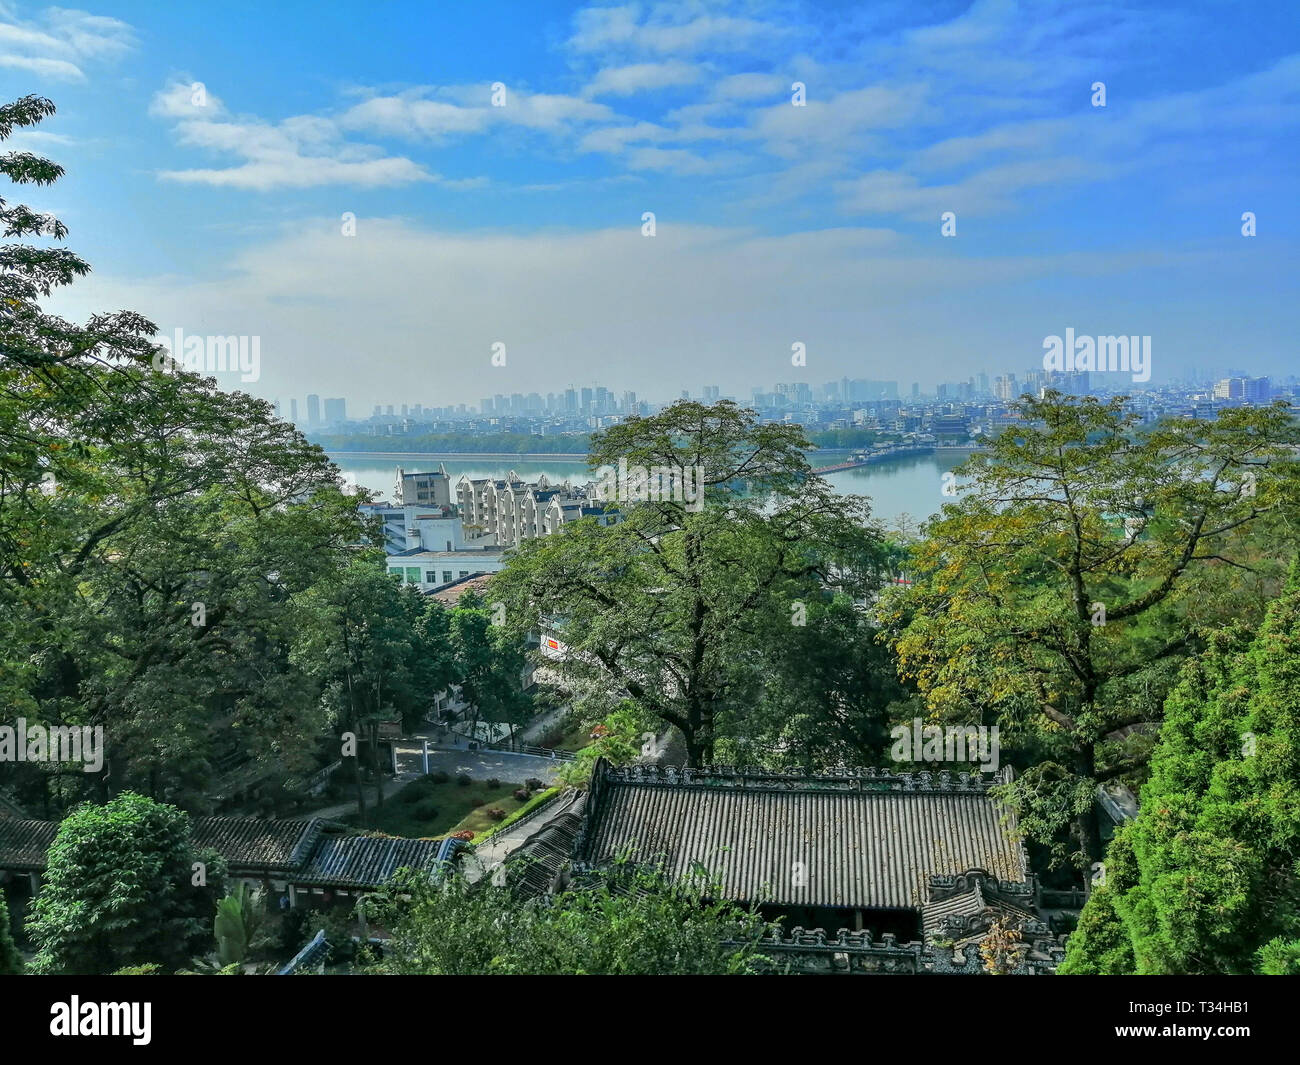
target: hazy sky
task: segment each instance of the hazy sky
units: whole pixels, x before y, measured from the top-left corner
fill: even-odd
[[[1229,365],[1276,375],[1296,371],[1300,28],[1295,3],[1099,2],[670,3],[588,7],[537,0],[515,3],[102,3],[81,11],[0,2],[0,96],[50,96],[60,114],[8,146],[49,154],[68,168],[65,181],[22,198],[60,215],[95,272],[54,304],[68,315],[131,307],[166,333],[259,336],[262,377],[246,389],[267,397],[346,395],[355,414],[375,403],[475,403],[485,396],[598,384],[660,398],[713,383],[746,399],[753,385],[854,376],[927,383],[1040,365],[1047,334],[1151,334],[1154,382]],[[956,237],[940,235],[945,211],[956,212]],[[1258,236],[1241,235],[1245,211],[1255,212]],[[807,366],[791,366],[793,343],[806,345]],[[1105,82],[1106,107],[1092,106],[1096,82]],[[643,236],[643,212],[655,213],[655,236]],[[505,344],[505,366],[492,365],[493,343]],[[806,106],[794,106],[792,83],[804,84]]]

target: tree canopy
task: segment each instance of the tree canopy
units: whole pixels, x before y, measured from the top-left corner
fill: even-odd
[[[710,762],[725,721],[745,712],[753,671],[762,669],[762,645],[777,625],[800,624],[807,605],[836,588],[865,597],[880,581],[885,551],[863,498],[837,496],[824,481],[812,475],[803,450],[808,446],[798,426],[767,424],[725,400],[712,406],[680,401],[653,417],[630,419],[595,435],[589,460],[592,469],[700,470],[701,497],[695,504],[681,495],[618,499],[622,520],[609,526],[588,518],[565,529],[564,534],[524,542],[491,586],[490,597],[506,604],[508,622],[518,630],[555,629],[568,650],[555,668],[576,681],[594,678],[617,698],[631,698],[649,715],[680,731],[692,766]]]
[[[1137,818],[1123,827],[1106,854],[1104,882],[1094,891],[1071,938],[1063,973],[1209,974],[1296,973],[1300,950],[1300,564],[1296,565],[1282,595],[1270,605],[1265,622],[1252,640],[1239,628],[1225,630],[1185,670],[1165,705],[1165,718]]]
[[[1298,430],[1286,406],[1225,410],[1213,421],[1171,421],[1140,427],[1119,398],[1107,401],[1050,393],[1019,402],[1022,420],[957,469],[972,480],[959,502],[945,505],[914,550],[916,581],[910,591],[897,593],[888,614],[904,676],[918,683],[935,718],[1000,726],[1004,751],[1016,751],[1022,771],[1006,797],[1021,808],[1021,827],[1064,859],[1070,830],[1075,863],[1083,866],[1101,855],[1094,796],[1098,783],[1117,778],[1139,785],[1163,698],[1181,661],[1202,647],[1205,634],[1237,618],[1257,618],[1279,586],[1294,533],[1294,463],[1290,450]]]

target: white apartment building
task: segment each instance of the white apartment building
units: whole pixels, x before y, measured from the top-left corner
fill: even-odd
[[[383,503],[361,504],[359,510],[364,514],[380,517],[383,521],[384,548],[388,555],[416,549],[452,551],[489,545],[493,542],[485,536],[467,536],[457,508],[450,505],[398,505]]]
[[[525,482],[512,470],[503,479],[473,479],[462,477],[456,487],[462,521],[467,536],[491,538],[500,547],[513,547],[525,540],[553,534],[569,523],[584,517],[595,517],[604,524],[614,524],[618,519],[617,511],[607,511],[595,497],[594,482],[576,487],[567,481],[556,486],[543,475],[535,482]]]

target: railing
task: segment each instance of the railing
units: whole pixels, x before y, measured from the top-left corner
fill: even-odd
[[[574,761],[577,757],[574,752],[548,748],[505,740],[483,745],[488,749],[499,750],[514,753],[525,754],[562,761]]]

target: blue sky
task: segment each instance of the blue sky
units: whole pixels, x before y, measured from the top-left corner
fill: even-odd
[[[746,398],[752,385],[858,376],[930,383],[1039,365],[1046,334],[1152,334],[1154,382],[1201,370],[1296,373],[1300,23],[1289,3],[1138,3],[974,2],[573,4],[107,3],[74,10],[0,2],[0,91],[51,96],[60,114],[11,146],[46,153],[68,168],[65,181],[25,198],[60,215],[95,272],[55,305],[72,316],[130,306],[172,333],[261,336],[261,378],[247,388],[268,397],[348,395],[354,411],[380,402],[475,403],[481,396],[598,383],[661,398],[711,383]],[[940,236],[942,212],[956,212],[957,236]],[[1258,236],[1241,236],[1242,212],[1256,212]],[[807,367],[790,366],[792,343],[807,345]],[[1093,82],[1106,83],[1106,107],[1091,106]],[[507,344],[506,366],[491,365],[492,343]],[[341,234],[343,212],[357,215],[356,236]],[[655,237],[641,235],[644,211],[656,214]],[[792,83],[805,84],[807,106],[792,105]],[[492,107],[492,84],[505,85],[505,107]]]

